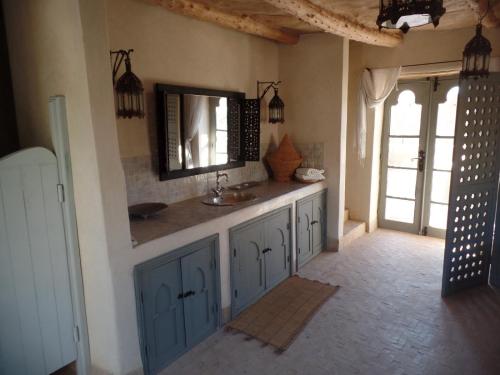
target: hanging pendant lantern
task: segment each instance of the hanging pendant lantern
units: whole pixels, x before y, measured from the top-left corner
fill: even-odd
[[[144,90],[143,85],[139,78],[133,73],[131,67],[130,54],[133,50],[121,50],[117,51],[111,51],[111,57],[116,56],[113,65],[113,81],[116,94],[116,113],[119,118],[131,118],[135,117],[140,118],[144,118]],[[119,79],[115,81],[117,73],[123,61],[125,64],[125,72]]]
[[[274,87],[274,96],[271,100],[269,104],[269,123],[284,123],[284,104],[280,97],[278,95],[278,89]]]
[[[475,78],[486,76],[489,74],[489,67],[491,52],[492,52],[491,43],[482,34],[482,25],[480,22],[476,27],[476,34],[467,44],[463,52],[463,60],[462,69],[460,76],[464,78],[474,77]]]
[[[275,124],[278,123],[284,123],[284,104],[282,100],[278,95],[278,87],[281,81],[274,82],[274,81],[265,82],[257,81],[257,95],[260,102],[271,88],[275,89],[274,90],[274,95],[269,104],[268,111],[269,109],[269,123]],[[261,96],[260,92],[260,85],[267,85],[263,92]]]
[[[441,16],[447,11],[443,6],[443,0],[380,0],[380,8],[379,15],[376,22],[379,28],[400,29],[403,33],[407,33],[411,27],[417,27],[432,23],[437,28]]]

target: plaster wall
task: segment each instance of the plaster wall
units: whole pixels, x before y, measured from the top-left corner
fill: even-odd
[[[169,12],[160,7],[133,0],[107,0],[110,47],[114,49],[134,49],[132,56],[132,69],[142,79],[145,89],[147,115],[144,119],[118,119],[117,124],[121,158],[154,154],[156,149],[156,118],[154,98],[154,83],[161,83],[244,92],[248,98],[256,97],[256,81],[278,80],[278,47],[276,43],[235,31],[226,29]],[[261,143],[269,143],[272,137],[277,137],[279,125],[273,125],[263,122],[261,126]]]
[[[380,145],[383,117],[383,108],[367,111],[367,156],[364,162],[360,161],[357,156],[357,150],[355,146],[357,119],[358,94],[361,74],[365,68],[379,68],[413,64],[421,64],[457,60],[461,60],[464,46],[474,36],[474,28],[442,31],[438,29],[430,31],[410,31],[405,37],[403,44],[395,48],[378,47],[355,42],[350,43],[348,125],[347,130],[346,206],[349,210],[351,219],[367,222],[368,231],[372,231],[377,228],[377,217],[380,167]],[[492,42],[493,56],[500,56],[500,29],[491,30],[485,29],[484,34]]]
[[[280,92],[286,105],[286,125],[281,131],[289,134],[294,142],[315,143],[322,143],[324,147],[324,167],[328,185],[328,237],[331,246],[336,247],[343,232],[343,218],[345,175],[345,143],[346,131],[348,60],[349,56],[348,41],[342,38],[326,34],[316,34],[312,35],[303,35],[299,43],[293,46],[280,46],[279,65],[280,80],[284,82]]]
[[[113,106],[113,95],[111,82],[104,2],[96,0],[53,0],[40,2],[35,0],[18,1],[8,0],[3,2],[12,71],[13,85],[21,143],[23,147],[40,146],[52,149],[48,110],[48,98],[53,95],[62,95],[66,96],[69,139],[72,163],[76,210],[92,364],[94,372],[121,373],[122,367],[119,355],[120,340],[116,323],[112,260],[112,254],[127,248],[131,250],[129,237],[124,178],[120,163]]]

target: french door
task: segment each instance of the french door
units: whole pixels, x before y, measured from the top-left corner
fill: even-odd
[[[379,202],[379,227],[444,238],[446,230],[451,171],[452,165],[456,110],[458,93],[458,81],[455,77],[445,79],[401,82],[387,99],[385,105],[381,166],[381,182]]]

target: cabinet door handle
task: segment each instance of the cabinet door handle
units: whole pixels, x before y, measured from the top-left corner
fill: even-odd
[[[267,248],[263,250],[262,253],[264,254],[273,250],[271,248]]]
[[[178,299],[182,299],[196,294],[196,292],[191,290],[192,291],[185,292],[184,294],[182,293],[178,294]]]
[[[311,222],[311,225],[317,224],[320,222],[316,220],[315,220]]]

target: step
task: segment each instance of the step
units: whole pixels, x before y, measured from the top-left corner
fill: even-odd
[[[366,223],[352,220],[347,220],[344,225],[344,233],[342,238],[340,242],[340,248],[344,248],[350,244],[355,240],[362,236],[366,233]]]

